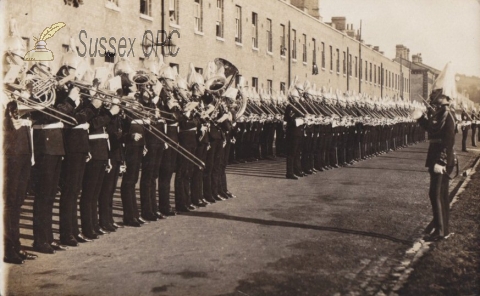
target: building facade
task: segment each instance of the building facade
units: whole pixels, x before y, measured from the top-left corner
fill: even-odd
[[[318,88],[365,93],[375,97],[400,96],[410,99],[410,69],[398,62],[385,57],[379,49],[365,44],[344,17],[333,18],[331,23],[324,23],[319,13],[320,1],[316,0],[163,0],[111,0],[85,1],[77,8],[67,5],[61,0],[43,0],[40,5],[30,0],[17,0],[7,2],[5,14],[7,20],[12,17],[17,20],[19,31],[29,49],[35,45],[32,36],[38,36],[43,29],[55,22],[63,21],[67,25],[48,41],[48,48],[55,53],[54,68],[58,67],[60,60],[57,55],[67,50],[70,37],[75,39],[80,53],[85,54],[93,68],[117,61],[123,53],[136,65],[140,66],[145,53],[166,53],[165,63],[177,67],[179,74],[185,77],[189,69],[189,63],[193,63],[198,72],[203,72],[208,62],[220,56],[236,65],[250,87],[275,91],[286,90],[296,75],[302,81],[308,80]],[[165,41],[165,35],[158,32],[173,32],[171,40],[175,47],[147,47],[153,43],[149,39]],[[115,49],[115,58],[104,57],[104,52]],[[110,47],[109,41],[113,36],[115,40]],[[178,51],[176,57],[167,54]]]
[[[427,65],[423,63],[421,52],[412,56],[412,58],[410,61],[410,50],[403,45],[396,45],[396,56],[395,61],[399,63],[404,67],[408,68],[410,72],[411,77],[410,82],[410,94],[412,99],[421,102],[423,97],[426,101],[433,89],[433,85],[436,79],[441,71]]]

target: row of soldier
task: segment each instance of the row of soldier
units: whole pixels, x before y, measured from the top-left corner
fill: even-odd
[[[6,167],[5,190],[5,262],[18,263],[37,257],[21,249],[19,237],[20,212],[29,180],[34,194],[33,217],[34,251],[51,254],[93,239],[124,226],[139,227],[143,224],[234,197],[228,190],[225,170],[230,154],[234,161],[247,161],[282,153],[287,155],[287,178],[296,179],[300,176],[348,164],[424,139],[424,133],[408,116],[410,109],[424,107],[400,101],[361,99],[316,89],[308,84],[294,83],[286,96],[273,97],[267,93],[258,94],[239,83],[236,88],[228,87],[238,75],[238,70],[226,60],[218,59],[208,65],[204,78],[192,66],[186,80],[161,61],[144,60],[144,69],[135,71],[127,60],[118,61],[109,77],[103,69],[91,70],[73,49],[64,55],[61,68],[53,75],[47,63],[40,61],[27,70],[18,44],[14,40],[7,44],[5,84],[4,154]],[[61,189],[60,200],[60,242],[55,241],[52,228],[53,206],[59,184]],[[120,189],[123,210],[123,225],[113,220],[113,199],[120,173],[122,177]],[[170,186],[174,173],[175,208],[170,203]],[[140,178],[140,207],[138,207],[135,187]],[[80,226],[77,215],[78,203],[80,207]]]

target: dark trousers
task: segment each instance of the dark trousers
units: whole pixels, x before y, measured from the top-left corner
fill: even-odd
[[[159,145],[153,145],[147,146],[147,154],[143,157],[142,164],[142,170],[140,182],[141,215],[144,217],[152,216],[154,213],[158,211],[158,204],[156,196],[156,186],[163,154],[165,148],[163,144]]]
[[[203,177],[203,181],[204,197],[207,198],[212,197],[218,195],[219,173],[219,169],[220,151],[222,150],[223,140],[221,139],[210,142],[210,148],[207,152],[206,167],[204,171]]]
[[[228,156],[230,152],[232,145],[230,141],[231,140],[227,140],[226,146],[223,149],[223,155],[221,155],[220,161],[219,166],[220,164],[220,182],[219,186],[218,191],[222,193],[226,193],[228,190],[227,178],[226,173],[226,169],[228,162]]]
[[[159,208],[161,212],[167,212],[171,210],[170,201],[170,185],[173,174],[176,169],[177,155],[178,153],[170,147],[164,151],[159,171],[158,189],[159,195]],[[177,143],[178,143],[178,130],[176,126],[174,127],[168,127],[167,132],[167,136]]]
[[[191,199],[194,204],[198,204],[200,200],[204,198],[203,191],[203,170],[195,166],[194,165],[191,186]],[[207,158],[207,152],[208,143],[199,143],[196,149],[195,153],[196,157],[200,159],[205,163]]]
[[[462,130],[462,151],[466,151],[467,150],[466,146],[468,135],[468,128],[466,127],[465,126]]]
[[[477,126],[474,124],[472,124],[472,133],[471,138],[472,142],[472,146],[476,146],[477,138]]]
[[[52,217],[53,219],[53,206],[59,180],[62,163],[62,155],[48,155],[42,154],[40,155],[36,155],[35,159],[38,172],[38,184],[34,201],[33,210],[33,226],[34,244],[42,244],[47,243],[49,244],[53,242]]]
[[[21,250],[19,225],[20,219],[21,207],[24,201],[31,169],[31,157],[30,153],[25,155],[4,155],[4,186],[3,190],[4,210],[3,214],[4,230],[4,247],[5,257],[15,257],[17,253]]]
[[[99,222],[100,226],[107,226],[114,223],[113,214],[113,198],[118,180],[121,161],[117,160],[111,160],[111,168],[110,172],[106,172],[104,177],[102,187],[100,192],[99,205]]]
[[[60,240],[68,240],[70,236],[74,236],[79,234],[79,230],[77,213],[78,199],[82,185],[83,178],[86,164],[87,153],[68,153],[65,157],[63,165],[64,184],[60,200]]]
[[[433,221],[435,230],[440,236],[445,236],[449,234],[448,226],[449,222],[449,177],[445,174],[437,174],[433,172],[433,168],[430,168],[430,182],[429,195],[432,207],[433,213]]]
[[[143,150],[143,146],[128,145],[126,148],[126,172],[123,174],[121,188],[121,197],[124,211],[123,214],[123,218],[124,222],[130,222],[134,219],[138,219],[139,217],[136,195],[135,186],[138,180],[139,176],[139,172],[142,159]]]
[[[177,162],[177,167],[174,184],[175,190],[175,207],[179,208],[188,206],[192,204],[192,200],[190,192],[191,184],[195,165],[183,155],[179,155]],[[179,133],[179,141],[181,146],[186,150],[194,155],[196,148],[197,144],[196,135],[196,131],[184,131]]]
[[[98,213],[98,205],[107,163],[107,160],[101,160],[91,159],[87,164],[85,170],[85,175],[83,181],[81,198],[80,199],[80,207],[82,232],[88,236],[95,234],[94,229],[99,228]],[[105,203],[105,197],[102,197],[102,203]]]
[[[303,136],[297,136],[290,134],[287,129],[286,139],[287,147],[287,175],[299,174],[302,172],[301,157],[301,151]]]

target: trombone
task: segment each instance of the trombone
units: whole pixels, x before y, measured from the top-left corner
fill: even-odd
[[[28,98],[23,97],[21,94],[13,92],[9,90],[4,90],[6,93],[11,95],[11,97],[20,103],[36,111],[38,111],[56,119],[57,119],[64,123],[74,126],[78,125],[77,120],[73,117],[66,114],[49,106],[44,105],[41,103],[36,102]],[[61,116],[58,116],[45,111],[44,108],[52,112],[59,114]],[[62,116],[66,118],[61,117]]]

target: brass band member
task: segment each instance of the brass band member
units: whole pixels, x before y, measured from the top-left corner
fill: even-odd
[[[161,110],[169,112],[173,114],[164,117],[168,120],[167,127],[167,131],[166,135],[175,142],[178,143],[178,120],[181,110],[178,101],[173,93],[175,85],[175,72],[170,66],[161,73],[161,81],[163,85],[162,92],[161,90],[159,105]],[[177,158],[177,153],[174,149],[168,148],[164,152],[159,171],[158,189],[159,195],[159,209],[162,214],[166,216],[173,216],[177,214],[172,208],[170,204],[170,185],[171,179],[176,168]]]
[[[179,142],[181,146],[194,155],[197,145],[197,128],[200,124],[200,119],[198,114],[192,110],[198,105],[198,102],[189,102],[187,95],[188,88],[186,80],[177,75],[177,87],[174,92],[177,92],[177,96],[181,101],[183,112],[179,118]],[[177,165],[175,179],[175,207],[178,212],[188,212],[197,208],[192,205],[192,198],[190,192],[190,188],[193,175],[194,164],[184,156],[178,156],[177,161]]]
[[[301,161],[301,146],[304,133],[304,122],[303,118],[304,114],[297,108],[300,97],[299,91],[294,86],[290,91],[288,97],[290,104],[286,108],[283,120],[287,122],[286,132],[287,154],[287,169],[286,178],[297,180],[299,176],[303,176]]]

